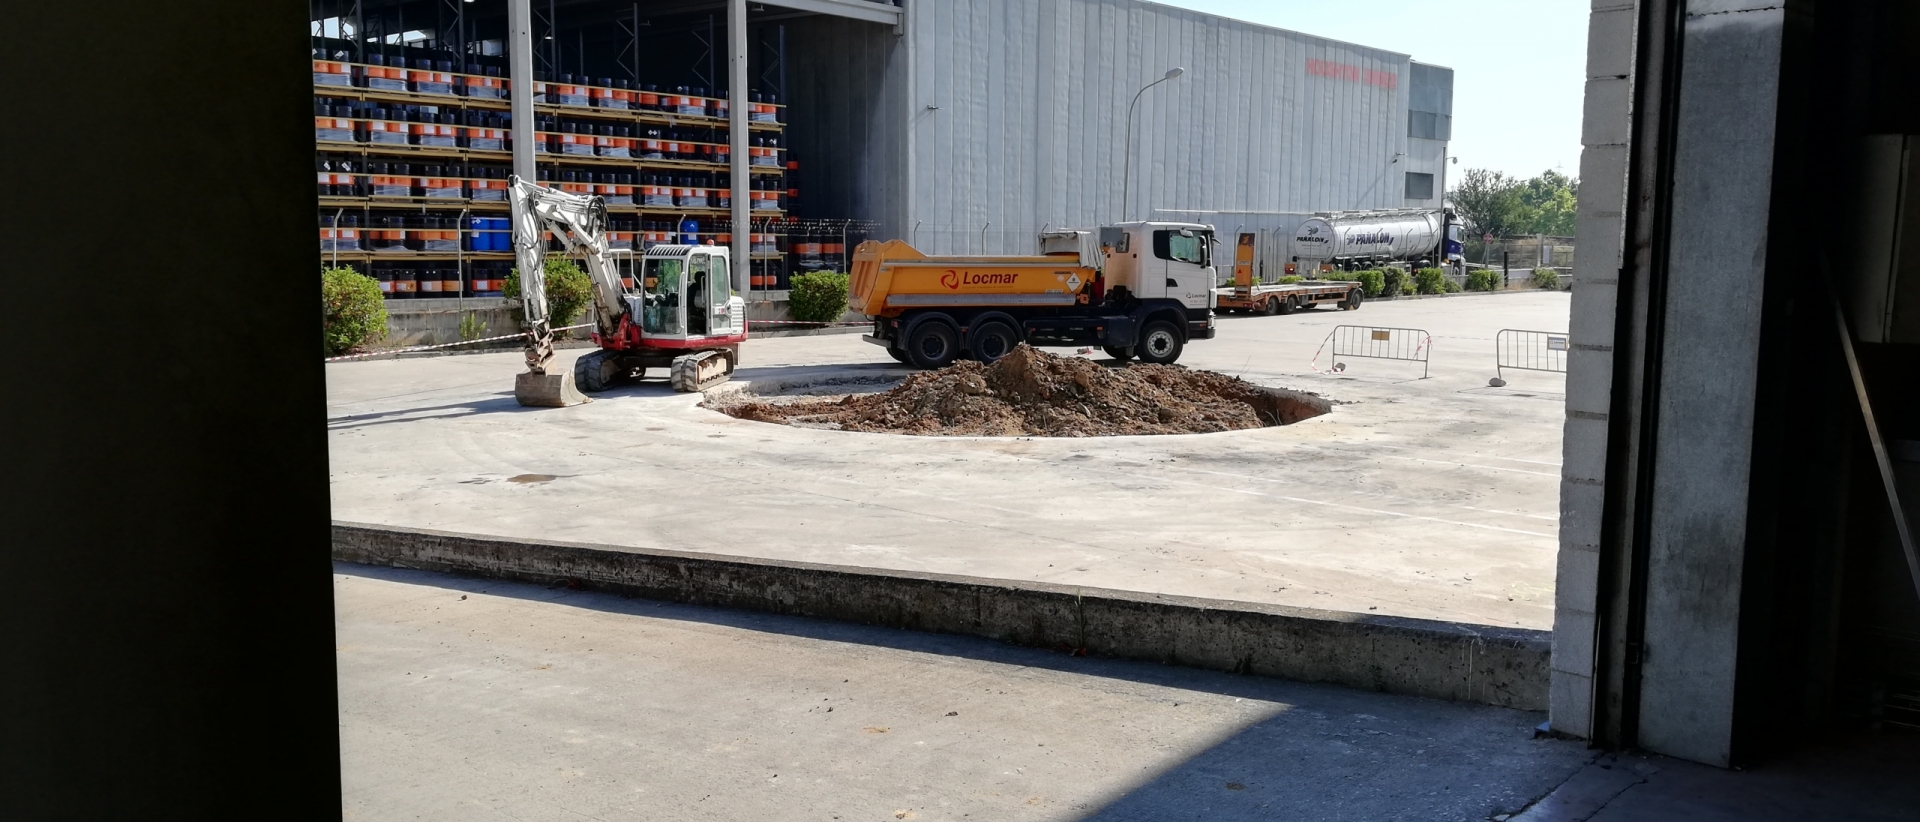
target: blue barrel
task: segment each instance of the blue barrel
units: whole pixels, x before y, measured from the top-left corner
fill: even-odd
[[[680,223],[680,230],[682,234],[681,240],[682,244],[689,245],[698,245],[700,241],[698,233],[699,231],[699,224],[697,220],[689,218]]]

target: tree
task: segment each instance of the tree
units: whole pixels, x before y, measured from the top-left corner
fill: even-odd
[[[1449,195],[1450,202],[1475,234],[1488,233],[1498,236],[1541,234],[1568,236],[1573,234],[1578,181],[1559,172],[1548,170],[1537,176],[1523,181],[1486,169],[1468,169],[1459,185]]]
[[[1459,215],[1475,233],[1484,233],[1503,236],[1524,230],[1520,199],[1517,195],[1517,182],[1499,172],[1486,169],[1469,169],[1465,173],[1461,183],[1448,197]]]
[[[1527,233],[1566,236],[1573,235],[1578,181],[1556,171],[1549,170],[1519,185],[1517,194],[1525,210]]]

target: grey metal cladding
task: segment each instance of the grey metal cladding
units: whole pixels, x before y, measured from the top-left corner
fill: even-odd
[[[789,36],[790,61],[824,60],[833,76],[792,84],[794,106],[836,94],[849,98],[833,112],[853,122],[791,133],[812,204],[888,211],[848,215],[887,222],[891,236],[909,239],[927,253],[1028,253],[1042,227],[1089,227],[1163,209],[1300,212],[1404,206],[1404,172],[1440,173],[1445,151],[1410,146],[1408,115],[1415,67],[1432,81],[1435,139],[1446,139],[1452,71],[1413,65],[1407,55],[1135,0],[913,0],[902,38],[886,26],[795,31]],[[1122,204],[1128,100],[1173,65],[1185,68],[1184,76],[1157,86],[1139,99],[1133,135],[1131,203]],[[857,76],[878,69],[894,77]]]

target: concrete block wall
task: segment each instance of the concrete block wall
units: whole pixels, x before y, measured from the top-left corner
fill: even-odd
[[[1592,736],[1594,658],[1597,628],[1599,555],[1619,275],[1623,257],[1633,61],[1637,7],[1635,0],[1593,0],[1590,17],[1582,133],[1581,188],[1576,220],[1581,252],[1574,263],[1575,288],[1572,298],[1561,492],[1560,550],[1556,573],[1555,639],[1551,660],[1550,726],[1559,732],[1583,738]]]
[[[388,321],[388,337],[379,344],[384,347],[436,344],[459,341],[462,318],[471,315],[487,328],[484,336],[495,336],[513,333],[519,330],[505,299],[479,297],[463,299],[442,298],[387,301]]]

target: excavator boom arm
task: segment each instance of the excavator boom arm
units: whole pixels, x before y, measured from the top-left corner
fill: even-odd
[[[577,195],[549,188],[514,176],[510,180],[515,255],[521,283],[521,297],[527,322],[533,329],[526,354],[530,371],[542,375],[552,355],[552,329],[544,267],[546,231],[558,238],[570,256],[583,258],[590,279],[601,333],[612,336],[626,310],[622,297],[624,291],[618,271],[610,258],[606,234],[607,212],[600,197]]]

